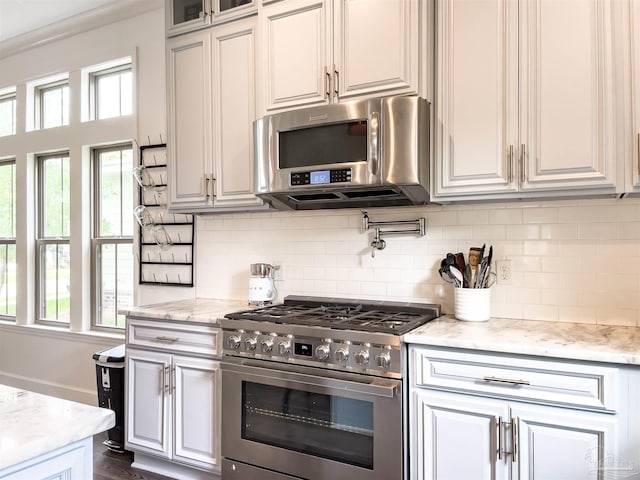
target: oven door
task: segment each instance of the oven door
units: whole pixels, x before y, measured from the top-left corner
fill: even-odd
[[[222,364],[223,417],[222,422],[222,455],[225,459],[276,472],[296,478],[315,480],[331,478],[367,480],[393,480],[402,478],[402,382],[398,380],[355,374],[347,374],[314,368],[280,364],[274,362],[226,357]],[[231,469],[224,471],[223,480],[235,480]]]

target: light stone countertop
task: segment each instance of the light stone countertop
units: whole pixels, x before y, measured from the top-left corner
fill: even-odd
[[[182,321],[188,321],[196,323],[219,324],[219,320],[227,313],[252,308],[247,305],[247,301],[235,300],[228,300],[200,298],[186,300],[166,302],[122,309],[118,312],[123,315],[154,319]]]
[[[429,346],[438,346],[560,358],[635,365],[640,365],[640,328],[633,327],[611,326],[509,319],[493,318],[485,322],[469,322],[457,320],[451,316],[442,316],[403,336],[403,340],[407,343]]]
[[[112,428],[115,424],[115,413],[110,410],[14,388],[0,384],[0,473],[6,468],[47,453]]]

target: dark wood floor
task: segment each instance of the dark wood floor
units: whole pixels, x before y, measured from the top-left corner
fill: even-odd
[[[106,432],[105,433],[94,436],[94,480],[123,480],[127,479],[138,480],[169,480],[169,477],[167,477],[133,468],[131,466],[133,459],[133,454],[129,452],[119,453],[110,450],[101,443],[108,438]]]

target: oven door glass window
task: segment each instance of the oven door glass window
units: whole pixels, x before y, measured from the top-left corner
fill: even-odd
[[[295,130],[279,132],[278,141],[279,157],[279,169],[293,168],[321,166],[329,164],[336,164],[360,162],[367,162],[367,121],[355,121],[351,122],[317,126]]]
[[[262,443],[366,468],[373,469],[373,404],[366,401],[333,395],[322,394],[249,382],[244,381],[242,391],[242,438]]]

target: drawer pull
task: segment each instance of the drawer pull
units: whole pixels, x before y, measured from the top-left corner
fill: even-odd
[[[159,341],[168,342],[175,342],[179,341],[179,338],[177,337],[158,336],[157,336],[154,338]]]
[[[502,378],[490,376],[485,376],[483,379],[488,382],[494,382],[507,383],[517,385],[530,385],[530,382],[526,380],[518,380]]]

